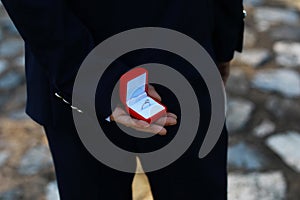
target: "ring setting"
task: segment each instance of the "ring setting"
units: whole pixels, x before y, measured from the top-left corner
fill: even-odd
[[[141,110],[145,110],[143,109],[147,108],[151,106],[151,104],[149,98],[148,100],[147,98],[143,104],[142,103]]]

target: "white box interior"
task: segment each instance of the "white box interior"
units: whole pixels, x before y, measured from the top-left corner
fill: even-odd
[[[148,96],[145,90],[146,82],[146,73],[143,74],[131,80],[127,83],[127,92],[126,99],[128,107],[138,113],[145,118],[149,118],[154,115],[164,110],[164,107],[155,101],[155,100]],[[145,103],[146,101],[150,103]]]

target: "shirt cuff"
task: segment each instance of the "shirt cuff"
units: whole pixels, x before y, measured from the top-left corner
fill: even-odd
[[[111,119],[109,115],[105,120],[109,122],[111,122]]]

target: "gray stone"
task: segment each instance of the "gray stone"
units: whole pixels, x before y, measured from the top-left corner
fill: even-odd
[[[275,116],[280,119],[284,119],[286,122],[291,120],[294,121],[300,121],[300,105],[296,102],[290,99],[281,99],[273,95],[272,95],[267,99],[266,104],[266,108]]]
[[[28,150],[22,158],[19,166],[18,172],[23,175],[33,175],[37,173],[42,170],[49,168],[52,166],[52,161],[49,150],[46,146],[41,145],[32,148]]]
[[[8,95],[2,95],[1,93],[0,98],[0,107],[4,105],[8,100],[9,99]]]
[[[3,34],[4,36],[2,29],[0,27],[0,41],[4,40],[3,39]]]
[[[240,174],[234,173],[229,174],[228,181],[228,199],[231,200],[281,200],[285,199],[287,189],[287,185],[284,177],[281,172],[269,172],[267,173],[252,173],[244,175]]]
[[[248,92],[249,86],[247,79],[243,70],[236,68],[232,68],[234,69],[231,69],[229,78],[228,79],[226,85],[227,90],[232,93],[237,94],[244,94]]]
[[[7,67],[8,69],[8,65],[7,61],[3,60],[0,60],[0,77],[1,75],[5,70],[6,72]]]
[[[255,136],[260,137],[264,137],[270,134],[275,131],[276,127],[276,125],[272,122],[270,120],[266,119],[267,120],[264,120],[261,124],[254,128],[253,133]]]
[[[22,82],[24,77],[20,73],[14,72],[13,71],[6,74],[6,75],[1,78],[0,79],[0,90],[10,90],[16,87]]]
[[[28,115],[25,113],[25,109],[23,107],[22,109],[14,111],[10,113],[9,114],[9,118],[16,120],[30,119]]]
[[[17,29],[13,23],[8,23],[6,27],[7,32],[11,35],[18,35],[19,37],[19,33]]]
[[[51,182],[46,186],[46,200],[60,200],[58,189],[57,182],[55,181]]]
[[[21,39],[10,39],[3,42],[0,47],[0,56],[5,57],[13,57],[17,55],[23,51],[24,45]]]
[[[243,43],[245,48],[251,48],[255,45],[256,41],[256,37],[255,33],[250,29],[251,28],[245,27],[244,36],[244,41]]]
[[[300,173],[300,153],[299,149],[300,143],[300,134],[294,131],[289,131],[285,133],[280,133],[271,137],[267,139],[267,144],[274,152],[278,154],[285,163],[295,170]]]
[[[0,13],[0,25],[4,31],[4,29],[5,29],[7,24],[10,23],[11,23],[11,21],[5,10],[6,9],[2,9],[4,10],[4,13]]]
[[[11,95],[10,94],[10,99],[5,106],[5,111],[12,111],[13,113],[17,113],[18,116],[23,116],[25,104],[27,99],[26,91],[26,87],[25,86],[22,86],[18,87],[16,91],[15,91],[13,96]]]
[[[263,4],[264,0],[243,0],[243,4],[246,6],[258,6],[262,4]]]
[[[19,56],[21,57],[17,57],[14,61],[14,65],[18,67],[23,68],[25,67],[25,57],[23,56]]]
[[[300,65],[300,43],[285,42],[281,42],[281,41],[275,43],[273,48],[277,55],[276,58],[276,62],[280,65],[286,67],[299,67]]]
[[[300,30],[298,26],[281,26],[273,29],[271,33],[271,37],[276,40],[283,40],[294,41],[292,40],[299,41],[300,39]]]
[[[255,8],[253,15],[254,15],[254,19],[256,23],[257,29],[260,31],[265,31],[267,30],[273,25],[283,24],[294,25],[298,24],[299,20],[299,16],[296,11],[288,9],[283,8],[265,7],[260,7],[256,9]]]
[[[266,49],[245,49],[242,54],[236,54],[236,57],[237,61],[241,62],[250,66],[257,67],[263,64],[268,61],[271,57],[271,56],[270,52]]]
[[[231,132],[233,132],[241,130],[246,125],[249,120],[251,116],[251,114],[254,109],[254,104],[251,102],[247,100],[237,99],[229,99],[228,105],[227,118],[226,122],[227,124],[228,130]]]
[[[296,72],[292,70],[284,69],[279,69],[275,70],[268,70],[262,71],[256,74],[253,79],[252,82],[252,86],[263,91],[266,91],[277,92],[281,94],[286,97],[299,97],[300,95],[300,75]]]
[[[22,191],[18,188],[14,188],[16,189],[12,189],[8,191],[1,193],[0,194],[0,200],[16,200],[21,199],[22,195]]]
[[[4,152],[0,152],[0,167],[1,167],[5,164],[8,159],[10,155],[7,151],[2,151]]]
[[[264,164],[264,160],[262,156],[254,149],[242,142],[239,143],[233,146],[229,147],[228,152],[228,161],[229,165],[235,168],[238,168],[250,170],[258,170],[262,168]]]
[[[19,36],[19,34],[16,28],[8,16],[6,16],[1,18],[0,19],[0,24],[3,30],[11,36],[13,35],[14,36]]]

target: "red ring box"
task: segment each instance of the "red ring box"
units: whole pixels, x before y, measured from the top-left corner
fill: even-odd
[[[137,119],[143,120],[149,123],[153,123],[154,122],[161,117],[166,114],[167,108],[159,102],[159,101],[148,95],[148,72],[146,69],[138,67],[131,70],[121,76],[120,81],[120,97],[121,101],[125,106],[128,113],[133,117]]]

